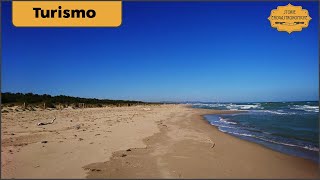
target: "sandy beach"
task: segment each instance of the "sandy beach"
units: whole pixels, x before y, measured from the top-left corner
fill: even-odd
[[[208,124],[202,116],[206,114],[235,113],[231,111],[222,111],[191,108],[185,105],[163,105],[141,106],[75,109],[69,108],[61,110],[18,111],[2,113],[1,122],[1,178],[8,178],[320,178],[318,164],[304,159],[276,152],[259,145],[239,139],[221,132],[216,128]],[[54,123],[37,127],[38,122],[49,122],[55,119]]]

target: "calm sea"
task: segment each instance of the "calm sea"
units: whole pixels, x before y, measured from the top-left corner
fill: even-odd
[[[242,139],[257,143],[277,151],[288,154],[312,160],[319,163],[319,101],[306,102],[283,102],[261,103],[196,103],[192,104],[194,108],[201,108],[223,110],[247,110],[247,113],[243,113],[220,115],[206,115],[205,117],[212,125],[217,126],[220,131],[227,133]]]

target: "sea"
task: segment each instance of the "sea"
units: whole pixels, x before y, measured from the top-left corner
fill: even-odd
[[[273,150],[311,160],[319,163],[319,101],[304,101],[302,102],[267,102],[245,103],[192,103],[193,108],[199,108],[221,110],[244,110],[248,112],[243,113],[211,115],[204,115],[205,119],[212,125],[217,127],[220,131],[245,140],[257,143]]]

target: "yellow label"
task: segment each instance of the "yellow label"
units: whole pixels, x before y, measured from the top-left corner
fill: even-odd
[[[309,15],[308,10],[302,9],[302,7],[300,6],[294,6],[290,4],[286,5],[288,6],[278,6],[277,9],[272,10],[270,15],[268,18],[273,28],[277,28],[278,31],[285,31],[289,33],[296,31],[302,31],[302,28],[304,28],[308,27],[309,23],[309,22],[312,18]]]
[[[122,1],[12,1],[12,11],[13,15],[12,19],[13,23],[16,27],[117,27],[121,25],[122,19]]]

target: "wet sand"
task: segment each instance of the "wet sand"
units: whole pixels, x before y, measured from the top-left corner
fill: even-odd
[[[12,112],[2,114],[2,150],[1,154],[2,178],[315,178],[319,177],[318,165],[310,161],[276,152],[259,145],[239,139],[219,131],[204,120],[202,115],[220,113],[234,113],[230,111],[220,111],[200,109],[193,109],[183,105],[162,105],[160,106],[142,106],[106,108],[74,109],[34,111]],[[55,123],[45,126],[37,126],[37,122],[50,121],[56,116]]]

